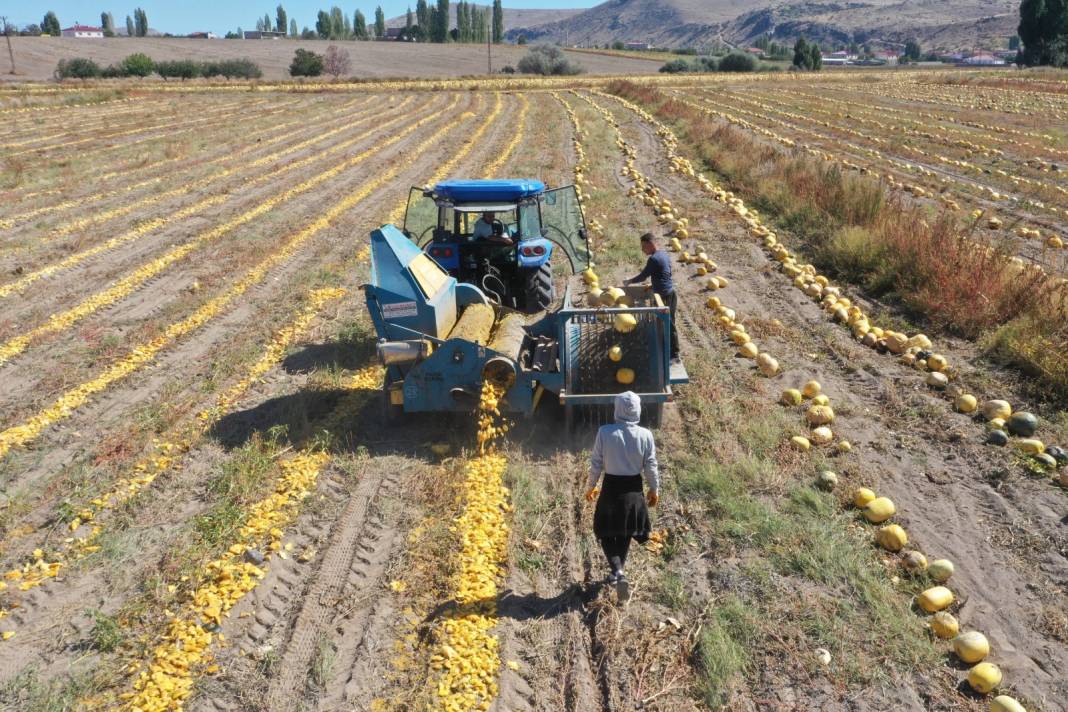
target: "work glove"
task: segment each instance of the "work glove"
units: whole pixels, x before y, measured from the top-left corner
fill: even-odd
[[[650,507],[655,507],[659,500],[659,496],[657,492],[650,490],[647,494],[647,502]]]
[[[599,493],[599,488],[595,487],[588,490],[585,494],[585,498],[587,502],[592,502],[598,497]]]

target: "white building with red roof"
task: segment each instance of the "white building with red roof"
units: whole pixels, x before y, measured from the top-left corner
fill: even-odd
[[[61,33],[63,37],[90,38],[104,38],[103,28],[76,24],[70,27],[62,29]]]

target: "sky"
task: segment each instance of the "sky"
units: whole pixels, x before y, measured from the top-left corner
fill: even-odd
[[[100,25],[100,12],[110,11],[118,28],[124,26],[126,14],[132,15],[135,7],[142,7],[147,14],[151,29],[176,34],[185,34],[196,31],[213,31],[221,35],[238,27],[248,30],[255,29],[256,18],[269,13],[273,20],[278,0],[241,0],[226,2],[214,0],[195,0],[184,2],[153,2],[149,0],[133,0],[129,6],[114,4],[113,0],[82,1],[78,0],[50,0],[44,3],[32,2],[8,4],[0,13],[9,15],[8,21],[20,26],[31,23],[40,23],[48,9],[56,13],[63,28],[75,24]],[[337,4],[350,16],[359,8],[369,18],[373,17],[375,8],[380,2],[387,18],[402,15],[410,3],[414,11],[415,0],[356,0],[334,1],[298,0],[281,0],[290,18],[295,18],[299,26],[314,28],[317,11]],[[559,8],[592,7],[602,0],[506,0],[503,5],[508,8]],[[488,4],[490,0],[480,0],[480,4]]]

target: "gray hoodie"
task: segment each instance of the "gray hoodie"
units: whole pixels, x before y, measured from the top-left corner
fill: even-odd
[[[627,391],[617,395],[614,402],[615,424],[602,426],[598,431],[591,456],[588,489],[595,487],[604,472],[616,475],[632,475],[639,476],[644,472],[648,489],[656,493],[659,487],[659,475],[655,444],[651,431],[638,425],[641,411],[640,399],[635,393]]]

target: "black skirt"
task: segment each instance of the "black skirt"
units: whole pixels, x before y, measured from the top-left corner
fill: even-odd
[[[606,474],[594,514],[594,533],[598,538],[630,536],[642,544],[648,539],[651,529],[646,499],[643,492],[643,479],[640,475],[630,476],[619,476]]]

